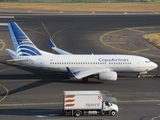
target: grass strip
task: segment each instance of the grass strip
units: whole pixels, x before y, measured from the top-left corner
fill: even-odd
[[[160,33],[149,33],[151,34],[146,34],[142,36],[149,42],[153,44],[159,48],[160,46]]]
[[[35,10],[51,10],[68,11],[93,11],[110,12],[160,12],[160,2],[154,3],[150,2],[152,3],[0,3],[0,9],[6,8],[11,9],[18,9]]]

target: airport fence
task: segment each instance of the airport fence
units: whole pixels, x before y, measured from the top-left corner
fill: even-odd
[[[121,2],[119,3],[126,2],[160,2],[160,0],[0,0],[0,2],[9,2],[24,3],[116,3]]]

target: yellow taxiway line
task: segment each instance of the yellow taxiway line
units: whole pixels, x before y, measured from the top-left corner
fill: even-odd
[[[0,45],[2,45],[0,49],[0,51],[4,49],[5,45],[5,42],[4,44],[3,40],[0,39]]]
[[[4,95],[2,99],[0,99],[0,102],[2,102],[7,96],[9,92],[9,90],[4,86],[0,84],[0,86],[6,90],[6,92],[5,97]]]
[[[106,42],[103,41],[103,38],[106,36],[108,36],[114,33],[126,30],[128,29],[129,30],[138,32],[142,32],[144,31],[137,30],[126,28],[123,29],[121,29],[113,31],[108,32],[100,36],[99,41],[100,39],[100,42],[106,46],[116,50],[127,52],[131,53],[135,53],[135,52],[139,54],[141,54],[143,53],[140,53],[138,52],[143,51],[148,51],[148,49],[144,49],[135,51],[131,51],[119,48],[118,48],[106,43]],[[160,57],[160,55],[152,54],[144,53],[142,54],[144,55],[152,56],[156,57]]]
[[[127,42],[106,42],[104,43],[111,44],[127,44]]]
[[[132,51],[130,52],[136,53],[140,52],[149,51],[151,49],[141,49],[143,50],[138,50]]]

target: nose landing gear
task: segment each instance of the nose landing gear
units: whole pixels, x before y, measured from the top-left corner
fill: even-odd
[[[141,76],[138,72],[137,78],[141,78]]]
[[[141,78],[142,74],[147,74],[148,68],[146,71],[138,73],[137,76],[137,78]]]

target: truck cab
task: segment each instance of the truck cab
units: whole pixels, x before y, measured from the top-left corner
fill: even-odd
[[[113,116],[117,114],[116,113],[118,112],[118,106],[115,104],[111,103],[107,101],[103,101],[103,113],[106,114],[107,113]]]

